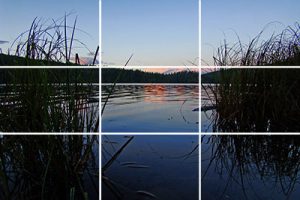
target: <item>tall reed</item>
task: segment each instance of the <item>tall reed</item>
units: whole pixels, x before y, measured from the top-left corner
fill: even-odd
[[[86,44],[79,40],[75,37],[75,33],[79,31],[84,33],[88,35],[89,34],[77,28],[77,16],[74,21],[73,26],[69,26],[67,22],[68,17],[72,14],[65,14],[64,18],[55,19],[57,20],[52,19],[50,23],[41,19],[37,18],[34,19],[29,30],[22,33],[12,42],[11,48],[14,48],[15,56],[20,56],[26,58],[26,65],[53,65],[53,61],[57,65],[61,65],[62,63],[69,64],[80,64],[76,60],[77,57],[79,61],[79,57],[78,53],[73,53],[75,46],[86,49],[89,54],[94,56],[94,60],[93,65],[95,65],[95,59],[98,55],[98,50],[94,53],[88,48]],[[24,61],[20,58],[15,58],[15,63],[8,63],[11,65],[24,65]],[[71,33],[70,37],[68,34],[69,30]],[[36,62],[36,60],[42,61],[44,62]]]
[[[278,34],[273,34],[266,39],[262,37],[266,29],[262,30],[260,33],[247,43],[243,43],[238,36],[238,41],[232,44],[231,44],[224,40],[224,44],[217,49],[216,53],[213,57],[215,67],[216,66],[252,66],[275,65],[279,65],[292,66],[300,64],[300,24],[296,22],[293,26],[289,26],[282,31]]]
[[[296,69],[249,69],[226,69],[220,70],[220,79],[218,84],[210,88],[213,90],[216,112],[214,118],[214,131],[229,132],[299,132],[300,127],[298,122],[300,118],[300,95],[299,91],[300,83],[300,70]]]

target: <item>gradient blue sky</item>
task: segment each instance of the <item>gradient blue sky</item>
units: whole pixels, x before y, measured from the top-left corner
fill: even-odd
[[[234,32],[235,31],[238,35],[243,43],[247,43],[254,37],[268,24],[276,21],[281,23],[273,23],[268,26],[264,35],[265,37],[270,36],[274,32],[282,31],[287,25],[292,25],[296,22],[300,22],[300,16],[299,12],[300,4],[300,0],[222,0],[202,0],[202,42],[201,49],[202,59],[212,66],[213,62],[212,57],[214,52],[226,38],[227,42],[238,42]]]
[[[89,35],[83,33],[79,31],[75,32],[75,37],[87,45],[91,51],[95,51],[99,43],[99,0],[25,0],[0,0],[0,40],[9,41],[9,44],[0,44],[0,48],[6,53],[7,49],[19,34],[30,28],[31,24],[35,17],[41,17],[45,20],[50,19],[57,19],[64,16],[65,13],[75,12],[68,20],[68,24],[72,26],[77,15],[78,17],[77,24],[77,28],[87,32]],[[80,56],[87,56],[88,51],[81,49],[76,49]]]
[[[180,66],[184,63],[188,64],[187,59],[192,61],[199,56],[198,50],[199,18],[198,0],[102,0],[102,49],[103,63],[111,65],[123,65],[133,52],[134,55],[129,65],[140,66]]]

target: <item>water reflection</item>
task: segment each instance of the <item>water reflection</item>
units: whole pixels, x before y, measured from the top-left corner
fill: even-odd
[[[214,91],[216,91],[217,87],[215,84],[201,84],[201,131],[204,132],[211,132],[216,131],[216,122],[218,114],[216,110],[216,100],[215,96],[218,94]]]
[[[198,156],[198,136],[181,136],[177,135],[167,136],[141,135],[137,136],[103,135],[102,140],[102,200],[148,200],[152,199],[169,200],[198,200],[198,192],[199,188],[198,181]]]
[[[198,114],[197,109],[199,106],[199,87],[196,85],[178,85],[156,84],[151,84],[139,85],[132,84],[128,85],[117,85],[114,92],[109,99],[102,118],[102,131],[107,132],[175,132],[198,132]],[[110,85],[102,85],[102,102],[105,102],[111,87]]]
[[[220,136],[203,136],[202,141],[202,175],[202,199],[298,199],[300,192],[299,177],[300,179],[300,137],[288,135],[276,136],[263,135],[259,136],[218,135]]]
[[[165,85],[145,85],[144,88],[144,101],[147,102],[158,103],[162,103],[168,100],[165,98],[169,95],[167,93],[166,95],[167,89]]]

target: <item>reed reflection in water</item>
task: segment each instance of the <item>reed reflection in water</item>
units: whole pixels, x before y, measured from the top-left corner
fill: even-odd
[[[38,200],[43,199],[47,200],[54,199],[69,199],[78,200],[84,199],[99,200],[99,147],[98,136],[86,135],[74,135],[56,136],[52,135],[30,136],[25,135],[11,136],[0,136],[0,199],[18,199],[22,200],[29,199]]]
[[[182,85],[178,84],[130,84],[124,85],[117,85],[114,92],[110,97],[106,106],[102,119],[102,131],[105,132],[198,132],[198,125],[199,89],[198,85],[186,84]],[[102,103],[106,99],[110,89],[111,85],[102,85]]]
[[[300,192],[300,186],[299,182],[300,174],[300,137],[289,135],[261,135],[257,136],[253,135],[244,136],[240,135],[228,135],[208,136],[202,136],[201,149],[201,165],[202,199],[298,199]]]

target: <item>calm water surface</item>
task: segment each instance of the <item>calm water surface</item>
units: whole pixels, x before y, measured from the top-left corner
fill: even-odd
[[[117,85],[113,94],[110,98],[104,112],[102,119],[102,131],[105,132],[198,132],[199,116],[199,87],[196,85],[181,85],[147,84],[145,85]],[[106,98],[109,90],[111,86],[105,85],[107,86],[102,86],[102,105]]]
[[[156,196],[157,199],[164,200],[198,200],[198,193],[199,189],[198,178],[198,159],[199,155],[198,140],[198,136],[180,136],[176,135],[168,136],[150,136],[141,135],[134,136],[130,143],[123,149],[119,156],[109,168],[102,172],[105,177],[115,184],[116,189],[115,193],[109,190],[106,184],[102,183],[102,200],[116,200],[116,193],[120,193],[122,200],[139,200],[154,199],[137,191],[144,191]],[[114,154],[129,138],[124,136],[116,135],[110,136],[102,136],[102,166],[107,163]]]
[[[202,84],[201,89],[201,131],[204,132],[213,132],[213,127],[216,114],[216,110],[214,108],[215,102],[215,98],[211,89],[209,88],[211,87],[215,87],[215,85],[213,84],[208,84],[210,85],[204,84]]]

